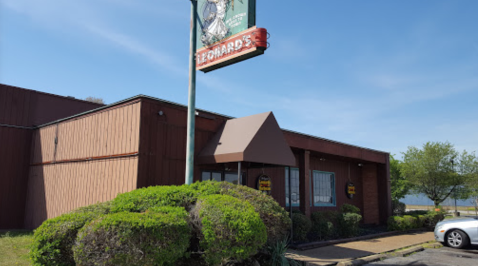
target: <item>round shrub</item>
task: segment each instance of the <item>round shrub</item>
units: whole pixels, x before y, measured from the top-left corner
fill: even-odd
[[[361,209],[353,205],[349,204],[343,204],[341,207],[341,212],[344,213],[353,213],[361,215],[359,214],[361,214],[360,210]]]
[[[215,194],[219,194],[219,189],[211,182],[199,182],[205,184],[197,185],[165,186],[154,186],[146,188],[137,189],[130,192],[119,194],[112,202],[112,213],[121,212],[125,211],[130,212],[143,212],[150,208],[160,206],[174,206],[183,207],[189,210],[196,201],[199,196]]]
[[[228,182],[220,182],[215,185],[220,188],[220,193],[224,195],[228,195],[241,200],[249,202],[254,208],[259,215],[266,227],[267,235],[267,243],[272,244],[281,241],[287,236],[291,226],[291,220],[287,212],[277,202],[274,198],[250,187],[239,185],[235,185]]]
[[[348,237],[357,236],[359,233],[359,224],[362,219],[362,216],[358,214],[354,213],[341,213],[338,217],[337,224],[337,228],[338,234],[342,237]]]
[[[110,213],[112,205],[111,201],[106,201],[108,202],[101,202],[94,204],[78,208],[70,212],[71,213],[88,213],[98,215],[98,216]]]
[[[129,213],[125,212],[106,215],[84,226],[78,234],[77,242],[73,248],[75,262],[79,265],[161,265],[172,264],[185,255],[186,251],[189,246],[190,234],[190,228],[187,221],[187,213],[184,208],[174,208],[170,207],[163,210],[167,213],[161,213],[159,209],[142,213]]]
[[[99,216],[98,214],[89,212],[83,212],[75,213],[73,212],[45,221],[42,225],[35,230],[32,246],[29,254],[34,266],[35,265],[66,265],[64,266],[74,265],[72,247],[77,236],[78,231],[87,223]]]
[[[328,220],[327,216],[322,212],[313,212],[311,216],[312,225],[311,232],[317,236],[321,240],[325,239],[329,237],[333,234],[334,227],[332,222]]]
[[[402,217],[396,216],[392,216],[388,218],[387,223],[387,229],[390,231],[400,231],[404,229],[404,220]]]
[[[425,215],[418,215],[416,216],[417,218],[417,224],[418,228],[421,228],[426,226],[426,223],[427,219]]]
[[[267,238],[265,226],[258,213],[255,212],[254,207],[247,202],[225,195],[211,195],[200,198],[196,206],[191,212],[192,218],[196,224],[200,224],[200,245],[204,252],[206,262],[212,265],[217,265],[231,259],[238,260],[243,260],[255,254],[265,243]]]
[[[418,219],[415,217],[409,215],[405,215],[403,216],[404,224],[404,229],[411,229],[418,228]]]
[[[426,226],[431,229],[433,229],[438,222],[444,220],[446,212],[447,211],[430,211],[425,215],[426,217]]]
[[[311,229],[312,227],[312,223],[310,219],[305,215],[300,213],[294,213],[292,214],[293,234],[293,239],[295,240],[302,241],[306,241],[307,239],[307,235]]]

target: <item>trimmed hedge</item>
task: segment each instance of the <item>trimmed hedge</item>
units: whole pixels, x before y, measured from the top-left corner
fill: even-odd
[[[74,265],[72,247],[77,236],[78,231],[87,223],[99,216],[97,213],[83,212],[75,213],[73,212],[45,221],[42,225],[35,230],[32,246],[29,254],[32,261],[33,265],[44,265],[67,266]]]
[[[267,242],[272,245],[279,241],[281,241],[288,235],[291,225],[291,220],[284,208],[279,205],[275,199],[259,191],[249,187],[240,185],[234,185],[227,182],[215,183],[219,188],[221,194],[231,196],[240,200],[244,200],[250,203],[261,218],[266,227],[267,235]]]
[[[387,221],[387,229],[390,231],[395,231],[404,230],[401,228],[404,228],[404,220],[402,217],[396,216],[390,216]]]
[[[208,195],[219,194],[219,188],[214,183],[209,181],[210,182],[199,182],[205,184],[198,185],[164,186],[156,186],[138,189],[126,193],[120,194],[112,201],[112,206],[111,211],[115,213],[118,212],[143,212],[153,207],[164,206],[172,206],[183,207],[190,211],[192,205],[196,203],[198,197]]]
[[[302,241],[306,241],[307,239],[307,235],[311,229],[312,227],[312,223],[310,219],[305,215],[301,213],[294,213],[292,214],[293,234],[293,239],[295,240]]]
[[[358,214],[354,213],[342,213],[338,216],[337,223],[337,230],[338,234],[342,237],[350,237],[358,235],[359,231],[359,224],[362,219],[362,216]]]
[[[405,215],[403,216],[404,224],[404,229],[406,230],[410,229],[419,228],[418,225],[418,219],[415,217],[409,215]]]
[[[253,206],[247,202],[235,198],[227,195],[211,195],[200,198],[195,208],[191,211],[192,219],[201,224],[200,246],[203,248],[206,262],[212,265],[218,265],[228,260],[243,260],[257,253],[260,248],[264,245],[267,239],[266,228],[258,213],[256,213]]]
[[[353,205],[349,204],[343,204],[341,207],[341,212],[344,213],[353,213],[361,215],[359,214],[361,214],[360,210],[361,209]]]
[[[430,211],[423,215],[404,215],[403,217],[397,216],[390,216],[387,222],[389,232],[390,231],[400,231],[418,228],[428,227],[429,229],[433,229],[438,222],[444,219],[446,213],[442,211],[437,212],[435,211]],[[415,213],[424,213],[420,211]],[[413,213],[412,211],[407,213]]]
[[[93,221],[85,226],[79,232],[77,241],[73,249],[75,262],[79,265],[162,265],[173,264],[180,258],[184,256],[188,247],[191,234],[187,219],[188,215],[184,208],[173,207],[169,207],[163,210],[168,213],[151,212],[141,213],[129,213],[125,212],[121,213],[110,214]]]
[[[334,231],[334,227],[332,222],[328,219],[327,215],[322,212],[315,212],[311,214],[311,218],[312,224],[311,232],[316,235],[318,239],[323,240],[328,238],[333,235]]]
[[[88,213],[100,216],[101,215],[107,214],[111,212],[112,204],[111,200],[106,202],[99,202],[95,204],[90,205],[78,208],[70,212],[71,213]]]

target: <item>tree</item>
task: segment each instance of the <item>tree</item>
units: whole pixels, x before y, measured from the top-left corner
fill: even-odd
[[[393,201],[397,202],[401,199],[405,197],[409,192],[412,187],[412,185],[409,181],[405,179],[401,172],[401,163],[402,162],[397,159],[395,159],[393,155],[390,155],[390,169],[391,191],[391,196]]]
[[[98,98],[90,96],[89,96],[85,98],[85,100],[91,102],[99,104],[105,104],[103,99],[102,98]]]
[[[460,154],[454,149],[453,145],[448,142],[443,143],[439,142],[428,142],[424,144],[422,150],[415,147],[408,147],[408,151],[404,153],[404,160],[401,166],[401,172],[406,179],[414,186],[414,190],[418,193],[423,193],[434,202],[435,207],[449,197],[458,187],[465,186],[476,176],[477,168],[477,161],[476,156],[465,151]]]

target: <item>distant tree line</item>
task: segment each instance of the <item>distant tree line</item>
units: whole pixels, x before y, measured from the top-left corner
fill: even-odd
[[[412,147],[408,147],[407,151],[403,153],[403,161],[396,159],[392,154],[390,157],[390,167],[391,191],[392,201],[396,204],[408,194],[418,194],[422,193],[434,202],[435,208],[448,198],[465,200],[471,198],[478,201],[478,160],[474,152],[470,153],[465,150],[461,153],[456,150],[453,145],[448,142],[427,142],[420,148]]]

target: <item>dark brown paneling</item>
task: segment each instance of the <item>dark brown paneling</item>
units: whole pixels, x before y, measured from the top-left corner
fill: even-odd
[[[72,98],[55,95],[16,87],[3,84],[0,84],[0,124],[31,127],[43,124],[80,113],[100,107],[105,105],[89,102]]]
[[[316,171],[333,172],[335,175],[335,181],[336,203],[336,207],[312,207],[312,212],[328,210],[339,210],[344,203],[355,205],[363,211],[363,198],[362,200],[363,189],[361,177],[361,169],[357,163],[336,160],[320,157],[311,157],[310,167],[311,171],[318,170]],[[352,200],[348,198],[345,192],[346,183],[350,181],[356,186],[356,194]],[[314,180],[311,177],[312,188]]]
[[[326,140],[296,133],[288,131],[284,131],[284,135],[289,145],[293,148],[303,149],[321,153],[344,157],[353,159],[357,160],[361,160],[385,164],[386,160],[389,155],[388,153],[371,150],[354,146],[331,141]]]
[[[23,228],[24,210],[26,193],[31,137],[32,130],[4,127],[0,127],[0,229],[18,229]]]
[[[139,164],[138,187],[145,187],[153,185],[180,185],[185,183],[186,135],[187,109],[171,104],[142,98],[140,140],[140,155]],[[213,114],[208,114],[207,118],[196,115],[195,148],[196,157],[202,149],[212,137],[219,127],[227,119]],[[194,170],[194,179],[199,181],[200,169],[197,165]],[[158,115],[161,110],[163,115]]]
[[[378,183],[379,210],[380,210],[380,224],[386,224],[388,218],[392,215],[391,202],[390,179],[389,174],[389,170],[387,169],[387,165],[380,164],[378,167],[378,175],[377,179]]]

